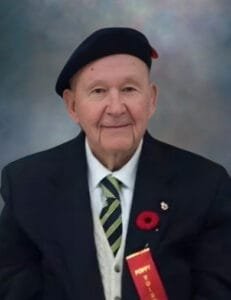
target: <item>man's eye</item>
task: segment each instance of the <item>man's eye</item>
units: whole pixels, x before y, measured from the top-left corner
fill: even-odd
[[[101,94],[105,92],[105,89],[101,88],[95,88],[92,92],[96,94]]]
[[[124,87],[123,90],[125,92],[132,92],[136,90],[134,87],[130,86],[126,87]]]

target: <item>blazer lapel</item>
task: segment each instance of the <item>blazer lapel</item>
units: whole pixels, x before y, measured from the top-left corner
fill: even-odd
[[[54,212],[54,234],[52,238],[54,243],[60,248],[60,255],[65,266],[65,273],[68,278],[64,278],[69,290],[70,299],[104,299],[100,273],[96,256],[96,252],[93,231],[93,225],[90,202],[87,179],[87,170],[84,143],[84,135],[81,133],[66,150],[66,154],[62,166],[61,175],[56,176],[54,183],[56,187],[56,207],[52,208]]]
[[[145,134],[143,147],[138,167],[135,187],[132,207],[130,216],[125,253],[125,257],[133,253],[141,250],[148,246],[150,247],[153,255],[157,252],[161,237],[164,233],[165,226],[167,225],[168,220],[171,209],[171,195],[169,195],[169,187],[173,175],[170,169],[170,152],[165,149],[162,143],[157,141],[147,134]],[[154,230],[145,231],[138,228],[136,224],[136,219],[139,214],[146,210],[156,212],[160,217],[160,222],[157,230],[153,229]],[[133,295],[133,299],[138,299],[137,293],[135,290],[134,284],[131,279],[126,261],[124,263],[124,268],[122,286],[122,291],[123,299],[131,299],[131,295]],[[161,203],[166,203],[169,209],[162,210]]]

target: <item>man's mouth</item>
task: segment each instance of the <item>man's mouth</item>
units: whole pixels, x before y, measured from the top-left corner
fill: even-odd
[[[130,123],[125,123],[127,124],[122,124],[108,125],[102,125],[103,128],[112,129],[117,129],[127,127],[131,125]]]

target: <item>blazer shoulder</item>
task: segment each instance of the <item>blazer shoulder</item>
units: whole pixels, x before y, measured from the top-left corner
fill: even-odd
[[[206,174],[208,177],[210,173],[211,174],[217,174],[218,176],[224,174],[228,174],[227,170],[223,166],[216,162],[199,154],[193,152],[167,143],[159,140],[150,136],[149,136],[147,140],[149,151],[153,155],[157,155],[161,160],[166,161],[170,166],[176,170],[179,170],[179,172],[192,173],[200,175]]]
[[[32,154],[29,155],[16,160],[10,163],[3,168],[3,173],[7,172],[16,175],[24,174],[24,170],[27,174],[28,171],[32,173],[36,171],[37,172],[40,170],[47,170],[52,169],[56,166],[72,158],[74,154],[78,155],[79,148],[84,144],[80,135],[73,139],[56,146],[49,149]]]

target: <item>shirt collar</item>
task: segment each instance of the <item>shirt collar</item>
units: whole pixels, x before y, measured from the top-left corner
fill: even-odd
[[[143,142],[143,138],[137,148],[135,152],[129,161],[120,169],[114,172],[112,172],[104,166],[101,163],[94,155],[91,150],[88,141],[86,137],[85,142],[86,156],[87,160],[88,170],[88,175],[89,185],[90,189],[95,189],[104,177],[109,176],[107,175],[111,174],[117,178],[118,180],[122,182],[124,186],[130,189],[134,188],[136,173],[138,162],[142,147]]]

